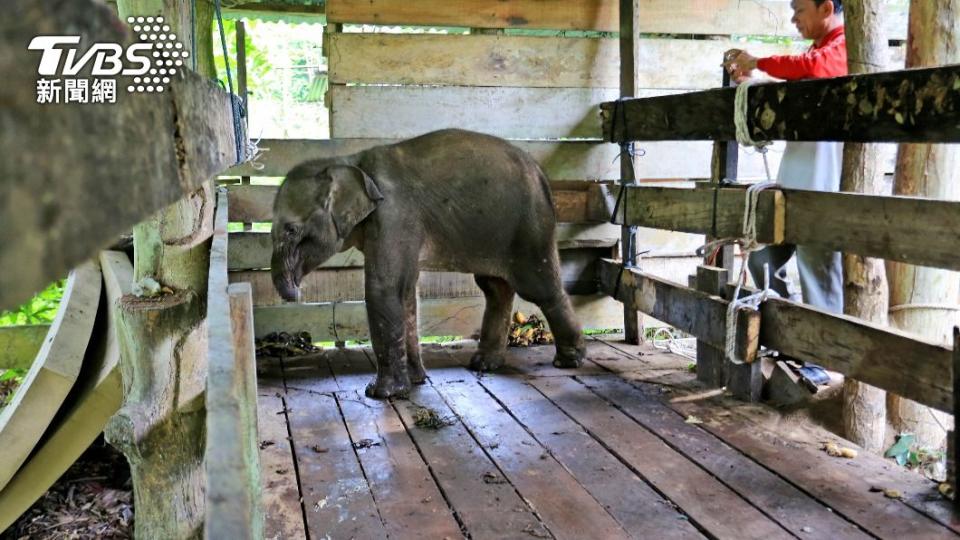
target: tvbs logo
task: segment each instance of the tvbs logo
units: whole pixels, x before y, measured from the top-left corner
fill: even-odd
[[[102,42],[92,44],[84,53],[79,50],[80,36],[70,35],[37,36],[31,40],[28,49],[42,52],[38,67],[37,103],[112,103],[116,101],[117,76],[127,78],[126,91],[132,93],[162,93],[189,55],[162,17],[127,17],[140,41],[125,47],[116,43]],[[78,73],[88,66],[91,78],[77,78]]]

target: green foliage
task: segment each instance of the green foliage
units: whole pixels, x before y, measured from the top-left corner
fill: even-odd
[[[15,310],[0,312],[0,326],[8,326],[51,323],[54,319],[62,297],[65,284],[65,280],[59,280],[50,285],[33,298]]]

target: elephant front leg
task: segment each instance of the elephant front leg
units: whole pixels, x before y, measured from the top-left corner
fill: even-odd
[[[405,317],[405,334],[406,356],[407,367],[410,380],[414,384],[423,384],[426,380],[426,373],[422,360],[418,329],[418,292],[416,286],[408,292],[404,301]]]
[[[409,395],[411,388],[411,380],[408,372],[405,347],[404,316],[403,304],[397,290],[386,291],[378,287],[371,288],[368,283],[366,301],[371,339],[377,362],[377,374],[375,380],[368,385],[365,392],[368,397],[375,398],[404,397]]]

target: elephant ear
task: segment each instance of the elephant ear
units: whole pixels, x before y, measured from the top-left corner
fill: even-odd
[[[384,197],[370,176],[358,167],[346,165],[335,165],[328,168],[326,172],[332,180],[330,195],[330,212],[339,237],[344,239],[356,225],[370,214]]]

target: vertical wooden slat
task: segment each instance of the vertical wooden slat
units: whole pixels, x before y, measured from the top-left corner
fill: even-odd
[[[227,284],[227,193],[220,187],[210,261],[207,322],[209,330],[208,341],[208,370],[205,401],[207,436],[204,468],[206,472],[206,517],[204,521],[204,537],[211,538],[255,539],[263,536],[263,518],[260,506],[260,478],[257,429],[255,353],[251,286],[246,283]]]
[[[620,0],[620,97],[634,97],[637,89],[636,78],[636,60],[639,43],[637,32],[637,17],[639,10],[635,0]],[[628,302],[624,304],[624,338],[627,343],[640,344],[642,337],[642,320],[640,314],[632,303]],[[625,224],[622,228],[621,241],[622,259],[626,268],[636,266],[636,227]],[[633,145],[628,142],[621,145],[620,163],[621,167],[621,185],[636,185],[632,154]],[[620,204],[625,204],[625,196]]]

